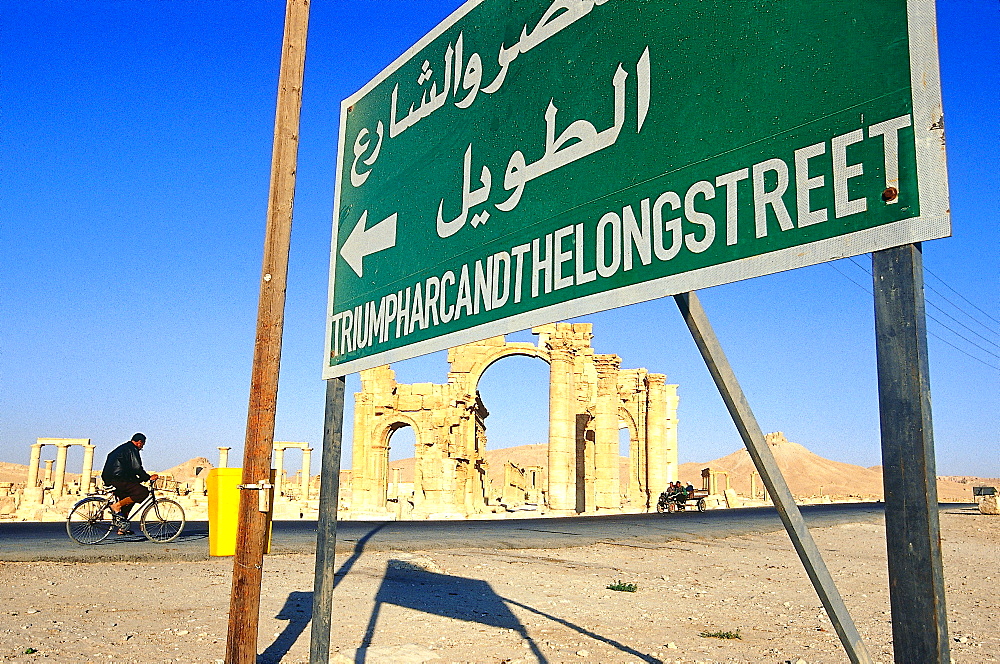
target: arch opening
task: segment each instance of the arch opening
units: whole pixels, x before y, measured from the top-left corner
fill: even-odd
[[[477,432],[478,452],[486,461],[485,491],[488,505],[515,508],[541,505],[545,485],[549,428],[549,367],[546,356],[514,350],[489,359],[476,382],[476,391],[486,411],[481,430]]]
[[[387,511],[393,513],[399,518],[412,513],[415,501],[415,479],[417,470],[418,458],[416,430],[409,422],[395,421],[386,426],[384,437],[386,472],[384,476],[384,504]]]

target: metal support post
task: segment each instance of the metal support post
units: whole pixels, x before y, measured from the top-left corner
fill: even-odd
[[[321,479],[319,505],[310,642],[310,664],[326,664],[329,660],[333,592],[335,585],[335,554],[343,421],[344,407],[345,377],[337,377],[327,381],[321,469]]]
[[[932,429],[921,255],[920,245],[910,244],[873,253],[876,342],[889,584],[895,662],[945,663],[950,662]]]
[[[871,657],[842,599],[769,448],[745,397],[695,293],[691,292],[673,296],[675,301],[702,355],[766,488],[770,495],[794,547],[852,663],[871,664]]]

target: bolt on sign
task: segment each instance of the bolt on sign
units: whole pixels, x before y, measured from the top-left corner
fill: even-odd
[[[740,0],[485,0],[467,2],[342,105],[328,313],[326,378],[550,321],[950,234],[933,2],[897,0],[751,2]]]

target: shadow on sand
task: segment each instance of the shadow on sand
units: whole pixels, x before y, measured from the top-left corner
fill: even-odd
[[[430,571],[411,561],[390,559],[375,598],[375,603],[364,636],[355,653],[355,662],[362,664],[374,639],[380,613],[384,605],[393,605],[435,615],[517,632],[528,645],[539,664],[549,664],[547,659],[511,607],[517,607],[576,631],[586,637],[606,644],[639,660],[652,663],[658,660],[617,641],[602,636],[566,620],[514,600],[499,596],[487,582]],[[289,621],[286,627],[257,659],[257,664],[278,664],[305,630],[311,619],[312,592],[293,591],[275,618]],[[363,554],[366,543],[387,523],[375,527],[358,540],[352,553],[336,572],[335,587]]]
[[[293,591],[289,595],[275,619],[290,621],[265,651],[257,656],[257,664],[277,664],[289,651],[311,621],[313,592]],[[375,526],[357,541],[351,554],[335,573],[334,588],[338,585],[341,579],[346,575],[361,556],[367,543],[375,534],[388,525],[388,521]]]
[[[375,635],[377,621],[383,605],[389,604],[430,614],[500,628],[514,630],[528,643],[538,662],[547,664],[547,660],[524,626],[508,607],[503,598],[496,594],[487,582],[428,571],[407,560],[388,560],[385,574],[375,598],[375,604],[364,637],[354,660],[360,663],[365,661],[365,654]]]

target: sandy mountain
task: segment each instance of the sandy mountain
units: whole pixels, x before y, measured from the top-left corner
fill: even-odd
[[[547,464],[547,444],[533,444],[486,451],[485,455],[490,471],[502,469],[504,463],[508,460],[521,467],[534,466],[540,466],[544,469]],[[389,482],[393,481],[392,469],[400,469],[400,482],[412,482],[414,476],[415,458],[409,458],[389,462],[390,469]]]
[[[799,498],[823,495],[834,497],[858,497],[883,500],[882,466],[865,467],[829,460],[813,453],[803,446],[788,440],[780,431],[765,437],[779,467],[794,496]],[[685,463],[680,466],[680,479],[697,487],[702,487],[701,471],[705,468],[727,471],[731,487],[744,496],[749,496],[750,476],[756,470],[746,449],[741,449],[729,455],[706,463]],[[939,502],[972,502],[971,483],[959,481],[955,478],[938,478],[937,486]],[[761,484],[758,477],[755,481],[759,496]],[[989,480],[976,478],[976,482],[990,484]]]
[[[507,460],[521,467],[536,466],[547,467],[547,444],[532,444],[493,450],[487,449],[485,456],[490,466],[500,468]]]
[[[882,480],[880,472],[854,465],[830,460],[813,453],[800,444],[789,441],[781,432],[767,434],[766,439],[773,455],[793,494],[797,496],[827,495],[834,496],[853,496],[871,498],[882,497]],[[705,463],[685,463],[680,466],[680,477],[683,482],[692,484],[698,487],[702,486],[701,470],[707,468],[728,472],[730,486],[743,496],[749,496],[751,474],[755,472],[755,467],[746,449],[741,449],[727,456]],[[759,476],[755,481],[758,493],[761,487]]]
[[[159,472],[159,474],[172,476],[175,481],[182,482],[192,482],[196,479],[202,479],[207,478],[208,471],[215,467],[206,457],[196,457],[187,461],[172,468]]]
[[[799,498],[824,495],[834,497],[871,499],[883,499],[882,466],[868,468],[824,458],[789,440],[780,431],[766,436],[770,448],[793,494]],[[680,479],[697,487],[703,487],[701,473],[704,468],[728,472],[730,486],[743,496],[750,495],[750,477],[755,468],[747,450],[741,449],[724,457],[706,462],[682,463],[679,470]],[[508,460],[519,466],[541,466],[544,472],[547,461],[547,445],[535,444],[486,451],[486,457],[491,475],[501,469]],[[938,499],[943,502],[970,502],[972,498],[971,486],[975,484],[1000,485],[1000,479],[950,478],[938,478]],[[413,482],[414,458],[390,462],[390,469],[400,469],[400,482]],[[623,486],[628,480],[628,457],[620,457],[620,476]],[[755,481],[757,494],[761,495],[761,484],[758,476]]]
[[[0,482],[12,482],[17,484],[26,482],[28,467],[25,465],[6,462],[0,462]]]
[[[545,476],[547,464],[547,444],[531,444],[499,449],[488,449],[485,454],[489,474],[500,473],[505,463],[509,461],[522,468],[533,466],[540,466],[542,470],[541,482],[546,482]],[[400,469],[400,482],[413,482],[415,462],[414,458],[409,458],[390,462],[390,470],[389,481],[393,480],[392,469]],[[621,458],[623,480],[627,478],[628,458]]]
[[[28,467],[27,465],[6,462],[0,462],[0,483],[11,482],[15,484],[23,484],[27,481]],[[67,482],[79,481],[80,473],[73,473],[67,471],[65,476]],[[39,472],[40,479],[44,474],[44,465],[41,465]]]

